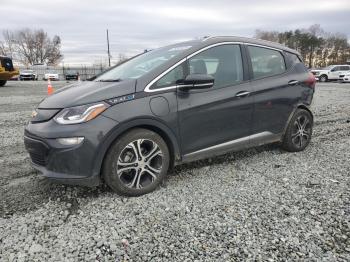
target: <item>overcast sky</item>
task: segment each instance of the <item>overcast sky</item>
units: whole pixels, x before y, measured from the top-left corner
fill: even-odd
[[[148,0],[140,1],[128,0],[124,1],[100,0],[0,0],[0,8],[1,18],[0,29],[42,28],[48,32],[50,36],[59,35],[62,40],[62,50],[65,64],[96,63],[106,60],[106,28],[110,31],[111,52],[114,60],[118,60],[118,54],[122,53],[128,56],[134,55],[145,49],[151,49],[164,45],[208,35],[235,35],[252,37],[256,29],[285,30],[300,28],[306,28],[313,24],[319,24],[327,31],[344,33],[350,38],[350,0],[251,0],[240,0],[236,1],[222,0],[190,0],[186,1]]]

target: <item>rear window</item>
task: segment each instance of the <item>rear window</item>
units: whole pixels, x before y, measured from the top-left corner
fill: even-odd
[[[253,74],[254,79],[272,76],[284,73],[286,71],[286,67],[283,55],[279,51],[261,47],[252,46],[248,46],[252,66]]]

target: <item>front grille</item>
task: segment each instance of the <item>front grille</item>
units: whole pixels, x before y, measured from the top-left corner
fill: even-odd
[[[315,72],[314,72],[310,72],[314,75],[318,74]]]
[[[1,58],[1,63],[2,67],[4,67],[6,71],[14,71],[14,66],[13,68],[12,60],[9,58]]]
[[[26,150],[30,153],[30,157],[33,163],[38,165],[45,166],[47,163],[47,159],[49,152],[49,148],[44,142],[34,139],[27,137],[24,138],[25,146]]]

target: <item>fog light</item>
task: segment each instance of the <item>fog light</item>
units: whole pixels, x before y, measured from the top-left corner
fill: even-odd
[[[69,138],[57,138],[57,140],[60,144],[65,145],[77,145],[81,143],[84,139],[84,137],[71,137]]]

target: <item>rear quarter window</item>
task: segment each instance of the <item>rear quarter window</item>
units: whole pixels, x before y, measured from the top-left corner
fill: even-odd
[[[299,71],[307,71],[307,68],[300,57],[296,54],[288,52],[284,52],[284,53],[286,60],[286,64],[288,69],[292,68],[296,68],[298,72]]]

